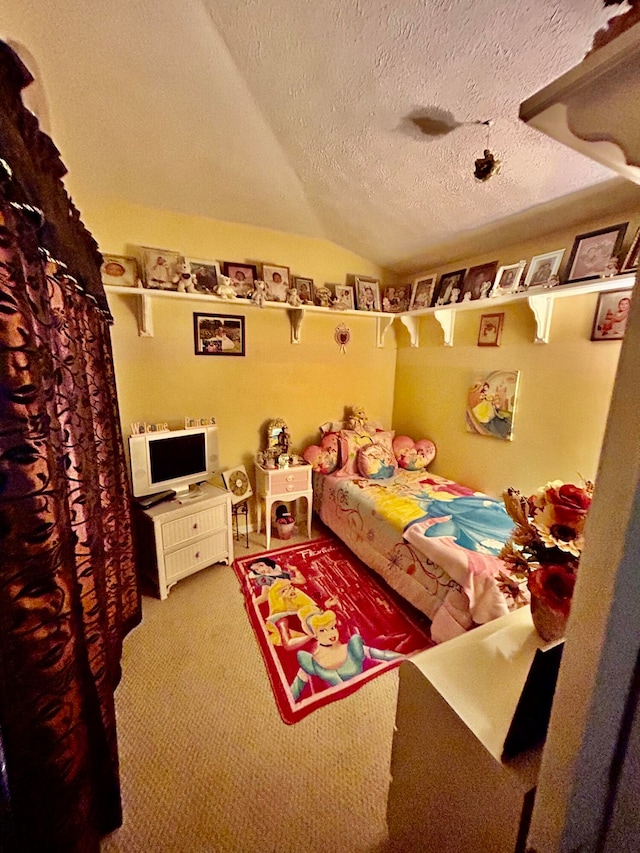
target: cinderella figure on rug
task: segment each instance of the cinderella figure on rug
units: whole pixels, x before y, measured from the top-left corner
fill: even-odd
[[[316,649],[312,652],[298,651],[297,660],[300,668],[290,687],[295,701],[299,699],[302,693],[312,676],[320,678],[329,686],[336,686],[364,672],[365,660],[390,661],[404,656],[394,651],[376,649],[365,645],[363,639],[359,634],[353,634],[346,644],[340,641],[336,615],[332,610],[321,611],[316,607],[310,606],[301,609],[298,614],[303,628],[308,635],[316,640]]]

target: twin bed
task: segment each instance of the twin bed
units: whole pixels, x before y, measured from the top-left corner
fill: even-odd
[[[358,447],[349,464],[326,474],[322,465],[314,464],[314,506],[321,520],[368,566],[379,574],[392,588],[432,620],[432,637],[437,643],[452,638],[477,625],[506,614],[527,602],[526,584],[511,575],[498,556],[514,525],[501,501],[476,492],[450,480],[429,473],[424,466],[413,470],[392,465],[387,452],[386,467],[380,461],[377,474],[365,476],[372,468],[357,464]],[[368,436],[362,432],[359,449],[376,445],[390,446],[389,433],[371,432]],[[342,446],[342,463],[348,455],[345,439],[338,434],[338,444]],[[395,440],[396,460],[402,459]]]

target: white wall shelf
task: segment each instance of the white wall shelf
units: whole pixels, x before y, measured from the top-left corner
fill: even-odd
[[[305,315],[311,313],[376,318],[376,342],[378,347],[383,347],[386,334],[396,319],[408,329],[411,347],[419,347],[419,321],[422,316],[433,315],[442,328],[445,346],[453,346],[456,314],[461,311],[478,310],[497,312],[504,305],[516,302],[525,302],[534,314],[536,325],[535,343],[548,343],[555,299],[594,293],[606,292],[633,286],[635,282],[635,271],[608,278],[601,278],[573,284],[558,285],[550,290],[538,287],[517,293],[400,313],[366,312],[355,310],[340,310],[312,305],[304,305],[299,308],[294,308],[286,303],[265,302],[262,309],[245,299],[228,299],[201,293],[183,293],[105,285],[105,292],[137,297],[138,301],[138,323],[140,336],[153,336],[153,319],[152,302],[157,298],[198,301],[252,310],[286,310],[290,321],[292,345],[300,343],[301,326]]]

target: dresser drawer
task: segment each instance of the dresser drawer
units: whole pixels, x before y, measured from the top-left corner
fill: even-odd
[[[167,584],[177,580],[201,568],[228,557],[227,548],[227,531],[223,530],[208,537],[165,555],[164,560]]]
[[[285,494],[290,492],[305,491],[311,489],[311,465],[298,470],[291,468],[270,472],[270,491],[271,495]]]
[[[165,550],[172,548],[208,533],[226,527],[227,519],[227,504],[223,502],[218,505],[207,508],[168,522],[163,523],[161,527],[163,548]]]

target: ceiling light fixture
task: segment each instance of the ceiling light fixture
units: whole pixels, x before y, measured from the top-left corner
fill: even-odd
[[[491,128],[494,120],[490,120],[474,122],[487,127],[487,142],[482,157],[475,160],[474,176],[478,181],[485,182],[495,175],[499,173],[501,166],[501,161],[497,160],[491,152],[489,148],[489,140]]]

